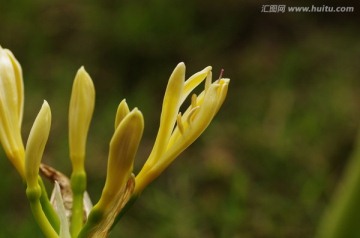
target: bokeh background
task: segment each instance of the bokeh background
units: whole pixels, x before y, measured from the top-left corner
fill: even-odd
[[[261,13],[262,5],[280,3],[229,0],[219,1],[171,1],[161,0],[139,1],[77,1],[61,0],[8,1],[0,0],[0,43],[2,47],[11,49],[23,67],[26,99],[22,134],[25,142],[31,126],[44,98],[52,105],[53,125],[43,161],[70,175],[71,171],[68,155],[67,114],[72,81],[78,68],[83,64],[91,76],[96,88],[96,107],[89,134],[86,166],[88,174],[88,189],[94,203],[98,200],[105,180],[108,144],[112,134],[114,117],[118,103],[125,97],[130,107],[139,107],[145,118],[145,131],[136,161],[135,172],[139,171],[151,149],[157,130],[163,95],[168,78],[176,64],[182,60],[186,63],[188,76],[212,64],[214,79],[224,67],[224,76],[231,78],[228,96],[220,112],[204,134],[166,170],[164,174],[147,188],[138,201],[115,228],[110,237],[253,237],[257,238],[278,237],[312,237],[342,175],[343,169],[352,151],[360,120],[360,51],[359,10],[350,1],[339,6],[354,6],[355,13]],[[31,214],[22,183],[1,150],[0,158],[0,237],[43,237]],[[305,1],[292,6],[310,6],[316,2]]]

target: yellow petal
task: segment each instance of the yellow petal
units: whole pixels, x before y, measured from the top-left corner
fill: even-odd
[[[25,174],[28,188],[33,188],[38,186],[38,177],[40,164],[43,154],[46,143],[49,135],[51,123],[51,111],[48,104],[45,100],[40,111],[37,116],[30,132],[26,147],[25,160]]]
[[[7,156],[13,164],[22,177],[24,179],[24,148],[21,135],[21,125],[23,109],[23,84],[21,68],[17,61],[10,51],[0,47],[0,140]]]
[[[201,105],[194,108],[194,105],[191,105],[186,111],[183,116],[183,127],[186,132],[189,127],[191,123],[191,129],[195,128],[194,127],[191,122],[197,117],[200,108],[203,107],[204,101],[208,104],[212,101],[208,99],[210,96],[209,94],[207,99],[205,97],[208,89],[212,87],[213,93],[217,100],[213,104],[213,110],[209,110],[208,113],[213,111],[214,113],[211,118],[209,115],[208,119],[210,119],[209,124],[212,119],[219,110],[225,99],[227,94],[228,86],[230,79],[220,79],[211,84],[208,88],[204,90],[196,99],[196,105]],[[169,141],[167,149],[171,147],[182,137],[182,133],[179,130],[177,126],[173,132]],[[213,90],[215,86],[218,90]],[[194,104],[194,102],[191,103]]]
[[[164,155],[158,163],[166,167],[170,163],[183,151],[198,138],[207,127],[210,123],[218,111],[222,104],[226,96],[228,85],[228,80],[222,84],[212,84],[205,95],[203,102],[200,106],[199,110],[196,115],[192,122],[188,126],[182,136],[179,136],[177,141],[174,141],[172,145]]]
[[[123,99],[119,105],[117,110],[115,122],[115,131],[116,129],[120,123],[125,117],[125,116],[129,114],[130,111],[125,99]]]
[[[18,116],[19,128],[21,128],[22,120],[23,116],[24,96],[24,90],[23,79],[22,70],[21,66],[11,51],[7,49],[4,49],[5,51],[8,55],[9,59],[10,59],[13,66],[15,78],[16,83],[15,83],[17,91],[17,98]]]
[[[185,63],[179,63],[174,70],[170,77],[166,90],[163,102],[159,129],[153,149],[147,161],[145,166],[150,166],[156,162],[156,161],[164,151],[171,135],[174,125],[175,124],[180,106],[181,106],[182,94],[184,90],[185,72]]]
[[[86,144],[87,135],[91,120],[94,109],[95,99],[95,91],[93,83],[90,77],[82,66],[78,71],[76,75],[74,80],[70,102],[69,113],[69,142],[70,156],[72,163],[73,171],[84,171],[84,164]]]
[[[187,80],[185,81],[184,88],[181,99],[180,103],[182,104],[192,91],[202,82],[206,79],[207,75],[211,72],[212,67],[210,66],[207,67],[201,71],[198,72],[193,75]]]

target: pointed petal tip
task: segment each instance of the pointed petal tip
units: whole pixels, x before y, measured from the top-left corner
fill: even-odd
[[[126,102],[126,99],[123,99],[119,104],[117,109],[115,121],[115,130],[119,125],[120,123],[130,112],[129,108]]]
[[[79,69],[78,71],[86,71],[84,66],[82,65]]]
[[[131,111],[138,112],[139,111],[138,107],[136,107]]]
[[[131,113],[135,114],[134,115],[134,116],[138,116],[143,117],[142,113],[136,106],[132,111]]]
[[[124,99],[119,103],[118,108],[118,110],[124,109],[128,109],[125,111],[129,111],[129,109],[126,99]]]
[[[185,63],[184,62],[180,62],[180,64],[179,62],[177,66],[180,67],[185,67]]]
[[[45,100],[44,100],[41,108],[40,111],[45,110],[47,110],[45,111],[51,114],[51,109],[47,101]]]
[[[43,102],[43,106],[49,106],[48,102],[46,102],[48,101],[44,99]]]
[[[87,91],[93,93],[91,94],[95,94],[95,90],[93,82],[89,74],[85,69],[84,66],[81,66],[77,72],[75,76],[75,77],[73,85],[73,91],[75,90],[74,88],[76,84],[77,86],[75,87],[79,87],[81,88],[86,87],[86,89]],[[78,90],[80,89],[75,89]]]
[[[142,112],[136,107],[131,111],[131,114],[130,112],[133,121],[138,121],[136,122],[140,123],[141,127],[144,127],[144,120]]]
[[[78,70],[76,75],[75,78],[76,80],[77,76],[80,76],[84,75],[87,77],[85,78],[90,78],[90,76],[86,70],[84,66],[81,66]],[[79,77],[81,78],[83,77]]]
[[[182,62],[175,67],[175,68],[170,76],[170,78],[168,84],[169,85],[173,84],[170,82],[177,82],[174,84],[178,86],[182,85],[185,80],[185,74],[186,68],[184,63]]]
[[[183,71],[185,74],[185,71],[186,67],[184,62],[180,62],[176,67],[174,71]]]

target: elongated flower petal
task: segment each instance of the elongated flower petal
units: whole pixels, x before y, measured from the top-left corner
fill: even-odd
[[[76,74],[75,79],[73,84],[72,93],[70,101],[69,116],[69,142],[70,156],[72,163],[73,167],[73,171],[84,171],[84,165],[86,142],[89,127],[94,109],[95,99],[95,91],[93,83],[90,77],[83,67],[81,67]]]
[[[46,143],[49,135],[51,123],[51,112],[48,104],[45,100],[40,111],[37,116],[30,132],[26,147],[25,160],[25,172],[28,188],[33,188],[38,186],[38,177],[40,164],[43,154]]]
[[[213,67],[209,66],[207,67],[201,71],[196,73],[189,78],[189,79],[185,81],[184,88],[181,99],[180,104],[182,104],[192,91],[204,80],[211,70],[212,68]]]
[[[8,56],[11,61],[14,71],[15,78],[16,82],[17,98],[18,118],[19,128],[21,128],[22,120],[23,116],[24,98],[24,90],[23,79],[22,70],[21,66],[11,51],[7,49],[4,49],[4,50],[8,55]]]
[[[129,199],[134,190],[134,177],[132,176],[133,164],[134,158],[142,136],[144,126],[143,117],[140,111],[136,108],[126,115],[117,127],[110,143],[110,147],[107,174],[105,185],[99,202],[94,206],[90,213],[88,220],[79,236],[80,237],[105,237],[112,225],[117,215]]]
[[[24,148],[21,135],[21,126],[23,111],[23,103],[24,97],[23,86],[22,71],[20,66],[13,54],[8,50],[0,47],[0,140],[7,156],[13,164],[21,176],[24,178]]]
[[[171,135],[177,116],[179,109],[181,105],[181,100],[182,94],[184,90],[185,72],[185,63],[179,63],[174,70],[170,77],[166,90],[163,102],[159,130],[155,142],[154,147],[147,161],[148,165],[155,164],[156,160],[165,149],[168,141]]]

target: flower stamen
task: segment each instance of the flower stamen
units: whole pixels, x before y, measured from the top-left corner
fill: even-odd
[[[187,121],[190,126],[192,121],[193,123],[193,119],[194,120],[199,108],[201,107],[199,106],[197,106],[191,109],[187,118]]]
[[[218,80],[219,78],[219,80],[223,78],[224,69],[221,69],[220,74]]]
[[[193,108],[197,107],[197,95],[195,94],[193,94],[191,98],[191,108]]]
[[[205,80],[205,92],[207,92],[211,84],[212,80],[212,71],[209,71],[207,76]]]
[[[182,115],[180,111],[179,114],[177,116],[177,125],[181,134],[184,134],[184,126],[182,122]]]

